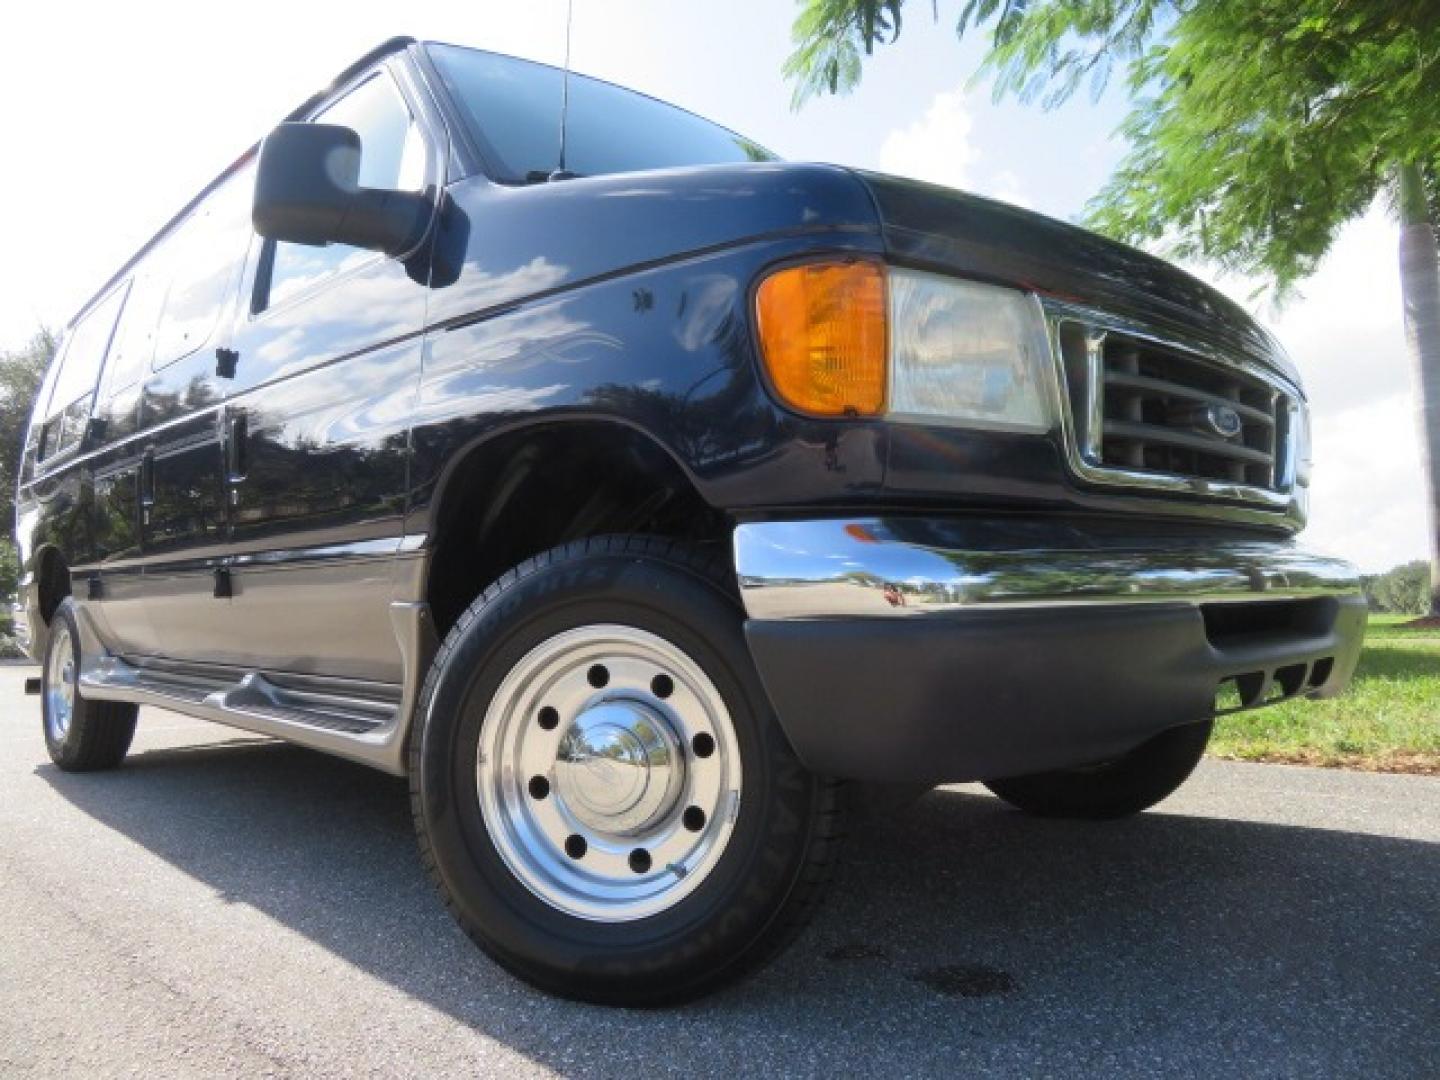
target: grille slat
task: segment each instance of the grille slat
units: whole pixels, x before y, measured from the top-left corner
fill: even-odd
[[[1118,439],[1141,444],[1154,443],[1192,450],[1209,456],[1224,457],[1268,467],[1274,464],[1270,454],[1244,446],[1153,424],[1106,420],[1103,431],[1106,439]]]
[[[1113,475],[1119,482],[1182,484],[1204,494],[1204,482],[1216,482],[1210,494],[1243,497],[1245,490],[1264,496],[1281,494],[1286,486],[1292,400],[1263,370],[1243,359],[1233,362],[1212,353],[1077,319],[1066,319],[1057,325],[1074,425],[1075,448],[1085,466],[1099,480]]]
[[[1223,396],[1209,393],[1178,383],[1161,379],[1112,371],[1107,371],[1105,377],[1106,387],[1115,387],[1206,404],[1223,404],[1233,408],[1245,418],[1264,425],[1273,426],[1275,421],[1271,413]]]

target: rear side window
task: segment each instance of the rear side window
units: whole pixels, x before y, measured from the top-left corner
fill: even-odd
[[[253,168],[248,167],[225,180],[162,242],[156,272],[169,278],[160,325],[155,337],[153,367],[158,370],[190,355],[209,341],[238,288],[238,278],[251,234],[250,213],[254,181]]]
[[[90,415],[96,385],[127,290],[128,283],[115,289],[83,315],[70,332],[58,357],[52,378],[47,378],[49,393],[43,412],[44,419],[38,452],[40,458],[50,457],[69,449],[79,442]]]
[[[114,335],[102,387],[102,397],[107,398],[139,381],[148,369],[154,354],[160,316],[169,286],[169,280],[163,270],[163,252],[155,252],[148,256],[133,278],[129,295]]]
[[[312,118],[318,122],[339,125],[356,131],[361,142],[360,186],[388,190],[419,191],[424,185],[425,148],[418,126],[389,74],[378,72]],[[320,247],[279,242],[271,246],[267,289],[256,298],[255,311],[263,310],[318,283],[375,257],[375,252],[341,244]]]

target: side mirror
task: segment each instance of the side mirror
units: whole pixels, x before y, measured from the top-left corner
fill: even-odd
[[[431,202],[421,194],[359,187],[358,180],[362,146],[357,132],[341,126],[292,122],[279,125],[262,143],[258,165],[252,219],[257,233],[269,239],[317,246],[338,243],[385,252],[393,257],[408,254],[422,241],[432,212]]]

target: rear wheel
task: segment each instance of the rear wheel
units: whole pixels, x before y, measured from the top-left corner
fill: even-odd
[[[1048,772],[986,782],[985,786],[1002,799],[1023,810],[1038,816],[1089,819],[1111,819],[1133,815],[1153,806],[1177,790],[1189,776],[1205,752],[1213,724],[1207,721],[1171,728],[1116,759],[1089,767]]]
[[[53,617],[42,672],[42,725],[48,753],[55,764],[65,771],[94,771],[117,767],[127,753],[135,731],[138,710],[134,704],[86,700],[79,693],[80,637],[72,600],[67,598],[61,602]]]
[[[697,996],[762,964],[798,932],[818,902],[838,841],[837,787],[803,770],[782,734],[753,669],[724,565],[681,545],[639,536],[582,541],[546,553],[508,573],[468,610],[446,638],[424,690],[411,744],[412,801],[424,859],[451,911],[472,939],[505,967],[551,992],[604,1004],[661,1004]]]

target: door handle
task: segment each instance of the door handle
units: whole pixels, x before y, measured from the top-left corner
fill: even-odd
[[[153,446],[146,448],[142,454],[139,467],[138,488],[139,501],[143,526],[149,526],[152,509],[155,501],[155,454]]]
[[[248,417],[243,409],[227,409],[225,415],[225,462],[227,481],[231,484],[241,483],[245,478],[248,466]]]
[[[235,377],[239,358],[239,354],[236,350],[224,347],[218,347],[215,351],[216,364],[215,373],[217,377],[230,379]]]

